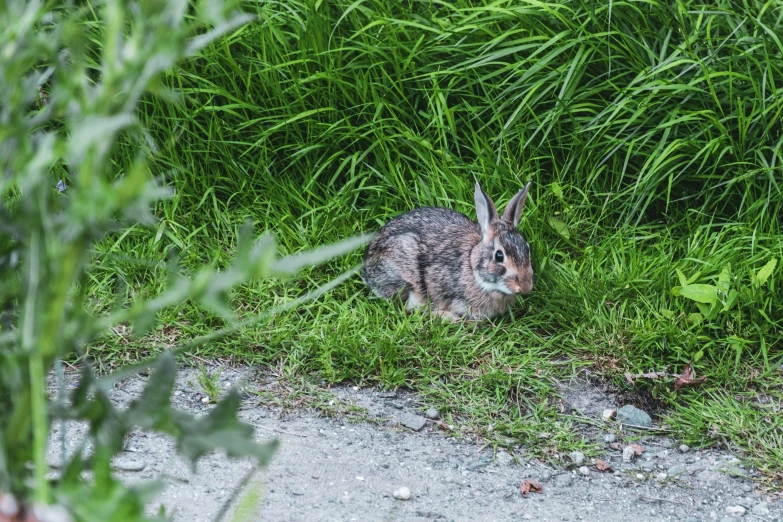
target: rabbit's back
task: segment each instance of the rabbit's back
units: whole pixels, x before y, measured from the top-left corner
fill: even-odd
[[[479,227],[466,216],[450,209],[430,207],[422,207],[397,216],[382,227],[368,246],[362,277],[376,295],[386,298],[399,294],[411,307],[420,305],[422,300],[437,294],[440,299],[455,300],[464,295],[461,273],[470,272],[469,259],[471,250],[481,239]]]

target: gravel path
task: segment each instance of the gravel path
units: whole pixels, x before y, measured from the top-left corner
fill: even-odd
[[[253,520],[277,521],[515,521],[522,520],[555,521],[595,520],[609,522],[741,520],[783,521],[783,501],[762,495],[751,480],[734,475],[752,476],[755,471],[742,468],[731,453],[716,450],[696,451],[680,447],[676,441],[660,437],[648,437],[639,442],[646,450],[631,462],[624,462],[621,442],[611,449],[612,433],[590,433],[608,448],[603,458],[615,471],[598,472],[592,460],[577,454],[565,459],[563,469],[556,469],[526,457],[523,448],[514,456],[452,437],[434,421],[423,418],[425,408],[413,395],[397,395],[347,387],[330,390],[336,404],[363,407],[365,421],[352,422],[342,414],[326,418],[307,406],[283,410],[273,399],[260,406],[257,394],[246,394],[240,418],[256,426],[259,439],[279,437],[282,444],[270,467],[256,474],[249,487],[261,490],[262,503]],[[251,468],[250,462],[229,460],[223,454],[211,454],[200,461],[195,474],[175,453],[171,438],[135,431],[128,439],[125,452],[115,462],[119,475],[130,483],[162,477],[167,485],[158,500],[177,521],[212,521]],[[585,415],[598,417],[605,408],[618,408],[612,396],[579,382],[562,388],[566,404]],[[181,370],[174,397],[175,406],[196,413],[208,411],[195,370]],[[253,379],[253,373],[246,369],[224,369],[220,379],[221,388],[242,381],[245,388],[269,392],[267,399],[281,393],[279,383]],[[112,399],[123,406],[139,395],[146,379],[142,377],[127,380],[112,393]],[[67,436],[69,448],[77,448],[85,427],[71,424]],[[544,490],[521,496],[519,484],[529,480],[540,484]],[[54,465],[59,461],[59,431],[54,429],[50,458]],[[410,500],[394,498],[405,495],[404,487],[410,492]]]

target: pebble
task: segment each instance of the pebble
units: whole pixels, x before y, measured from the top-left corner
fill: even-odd
[[[201,400],[202,403],[206,404],[210,402],[210,400],[208,396],[204,396]]]
[[[641,464],[641,467],[644,471],[649,472],[653,472],[655,468],[655,463],[652,461],[646,461]]]
[[[652,427],[652,418],[644,411],[631,405],[625,405],[617,411],[617,417],[618,421],[637,426],[648,427]]]
[[[670,467],[667,471],[668,475],[673,476],[680,475],[684,473],[686,471],[685,468],[679,465],[675,465]]]
[[[402,425],[411,429],[415,431],[419,431],[425,427],[426,423],[426,419],[420,416],[408,413],[404,413],[399,417],[399,421]]]
[[[604,409],[602,413],[602,418],[607,421],[613,419],[617,413],[616,410],[612,409]]]
[[[511,465],[514,461],[514,457],[507,452],[500,449],[495,456],[495,460],[498,465],[505,466]]]
[[[132,457],[126,456],[120,456],[114,460],[113,467],[115,470],[133,472],[141,471],[147,466],[144,462],[138,459]]]
[[[469,471],[475,471],[488,465],[490,461],[490,457],[483,457],[467,465],[466,468]]]
[[[629,445],[630,446],[626,446],[623,450],[622,456],[623,462],[632,462],[634,459],[636,455],[634,448]]]
[[[746,512],[746,508],[740,505],[734,506],[727,506],[725,510],[730,516],[738,518],[744,516]]]
[[[615,434],[611,433],[606,433],[608,434],[604,434],[602,438],[603,442],[609,444],[613,443],[617,441],[617,437]]]
[[[557,476],[554,482],[556,487],[561,488],[566,488],[571,486],[573,482],[573,478],[570,473],[566,473]]]
[[[669,476],[665,473],[659,473],[656,475],[656,479],[660,481],[663,481]]]
[[[589,468],[585,466],[581,466],[578,470],[580,474],[584,475],[585,476],[589,476],[590,474]]]
[[[569,456],[573,463],[577,466],[582,466],[585,460],[585,456],[582,452],[574,451],[569,454]]]
[[[769,514],[769,502],[761,502],[752,508],[751,509],[751,513],[758,516],[765,515]]]
[[[436,420],[440,419],[440,413],[436,408],[432,407],[426,411],[424,416],[428,419],[432,420]]]
[[[401,410],[403,409],[403,405],[397,402],[392,401],[388,401],[388,404],[392,407],[396,409]]]
[[[401,487],[393,492],[393,496],[395,499],[407,501],[411,498],[411,493],[408,487]]]
[[[394,391],[380,392],[379,395],[380,398],[396,398],[397,394],[396,390]]]
[[[644,480],[645,478],[644,474],[641,473],[637,473],[635,476],[636,479],[640,480]]]
[[[685,453],[689,451],[689,446],[685,444],[683,444],[679,446],[679,451],[683,453]]]

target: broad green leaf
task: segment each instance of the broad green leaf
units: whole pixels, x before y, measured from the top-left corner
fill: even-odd
[[[672,311],[667,309],[661,309],[660,312],[662,316],[669,320],[674,319],[675,315],[676,314]]]
[[[739,294],[736,290],[732,289],[729,292],[724,305],[721,311],[726,312],[730,310],[736,301]]]
[[[126,413],[128,420],[142,429],[158,429],[169,432],[171,431],[170,411],[171,405],[170,400],[176,377],[176,361],[174,355],[169,351],[164,351],[157,359],[154,369],[140,398],[134,401],[129,407]]]
[[[570,239],[570,233],[567,226],[565,222],[553,216],[548,216],[548,222],[557,233],[566,240]]]
[[[679,290],[680,295],[684,297],[700,303],[713,304],[717,302],[717,289],[715,286],[706,284],[691,284],[681,287]]]
[[[773,258],[766,264],[760,269],[756,276],[757,281],[759,286],[763,286],[767,281],[774,271],[776,267],[777,263],[777,259]]]
[[[719,273],[718,280],[716,286],[719,292],[723,293],[725,295],[729,292],[730,286],[730,265],[728,265]]]
[[[680,269],[676,269],[676,271],[680,284],[680,286],[686,286],[688,283],[686,278],[682,271]]]
[[[702,314],[698,313],[692,313],[688,315],[688,319],[692,324],[697,325],[703,322],[703,318]]]

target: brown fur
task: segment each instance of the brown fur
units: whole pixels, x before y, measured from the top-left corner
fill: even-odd
[[[464,215],[449,209],[428,207],[412,210],[390,220],[376,235],[368,246],[362,276],[375,294],[386,299],[400,294],[408,309],[419,307],[429,301],[433,312],[452,319],[483,319],[505,312],[516,300],[517,294],[531,292],[533,282],[533,271],[530,259],[530,248],[517,228],[530,183],[513,197],[501,219],[498,215],[494,204],[476,183],[475,199],[479,223],[474,223]],[[496,259],[498,251],[502,253],[502,262]]]

